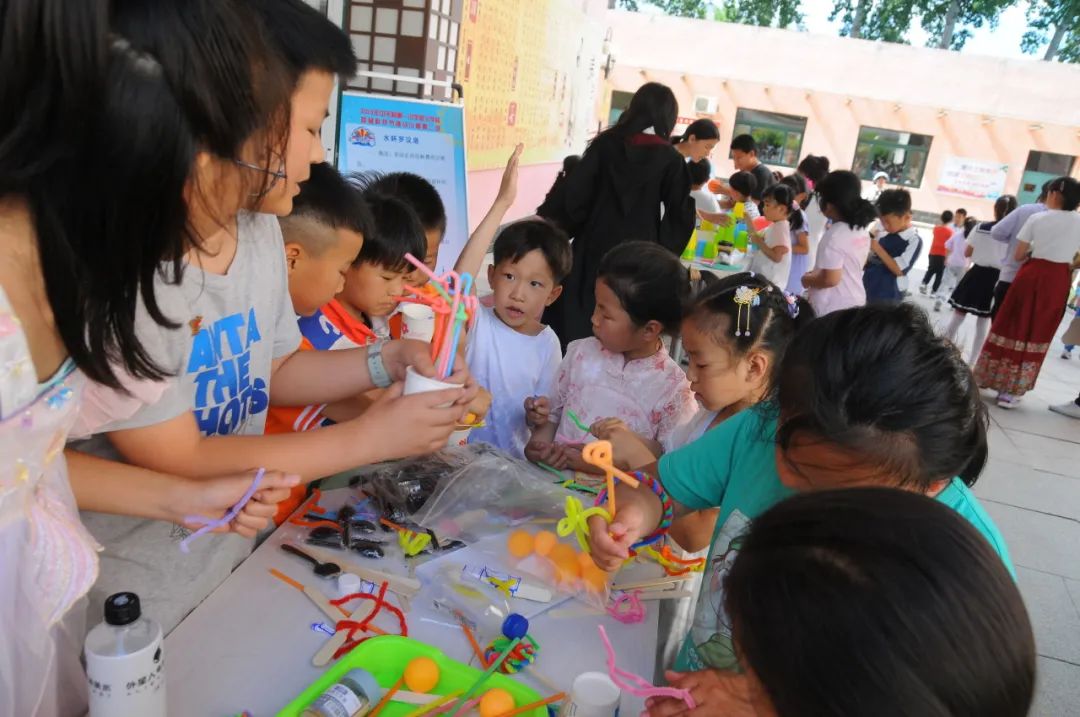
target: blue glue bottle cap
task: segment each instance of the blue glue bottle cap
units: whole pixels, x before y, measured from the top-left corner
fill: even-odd
[[[516,613],[510,613],[504,621],[502,627],[502,632],[505,637],[512,640],[514,639],[523,638],[527,635],[529,628],[529,621],[523,616]]]

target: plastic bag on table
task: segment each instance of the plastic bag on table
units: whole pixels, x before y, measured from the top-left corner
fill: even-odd
[[[566,595],[582,601],[593,607],[604,608],[609,600],[612,576],[597,566],[588,553],[582,549],[572,534],[562,538],[552,529],[556,526],[528,525],[510,531],[505,537],[492,538],[476,546],[487,564],[506,565],[512,579],[507,581],[508,576],[489,569],[484,576],[493,587],[528,600],[530,595],[545,591],[558,595]]]
[[[481,445],[450,447],[428,455],[400,461],[380,464],[363,469],[350,481],[350,485],[359,487],[383,509],[383,517],[395,523],[402,523],[418,511],[436,490],[440,482],[470,465],[482,457],[491,455],[496,452],[493,447]]]
[[[440,538],[461,540],[469,545],[487,537],[504,533],[507,529],[531,521],[546,520],[553,523],[564,515],[566,498],[574,493],[550,481],[546,473],[527,463],[513,459],[491,448],[486,452],[481,452],[474,460],[440,481],[434,492],[421,509],[413,515],[413,521],[423,527],[432,529]]]

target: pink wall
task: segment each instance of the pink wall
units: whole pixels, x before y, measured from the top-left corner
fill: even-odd
[[[520,167],[519,174],[517,200],[505,217],[507,222],[534,214],[536,209],[544,198],[561,166],[561,163],[528,165]],[[468,176],[468,204],[470,232],[477,226],[486,214],[497,196],[501,181],[503,169],[469,171]]]
[[[999,162],[1009,165],[1005,192],[1016,194],[1030,150],[1080,156],[1080,71],[1074,66],[1030,60],[1013,60],[722,23],[614,11],[608,14],[615,42],[616,65],[608,88],[631,92],[648,80],[670,85],[678,98],[682,116],[710,116],[721,129],[721,144],[712,157],[715,175],[726,176],[733,169],[727,157],[737,109],[745,108],[797,115],[808,119],[800,156],[819,153],[829,157],[835,170],[851,167],[860,125],[933,136],[921,185],[910,189],[915,209],[934,213],[963,206],[980,218],[992,217],[992,202],[936,192],[942,167],[949,156]],[[716,98],[716,114],[694,115],[695,97]],[[765,48],[769,51],[725,52],[719,48]]]

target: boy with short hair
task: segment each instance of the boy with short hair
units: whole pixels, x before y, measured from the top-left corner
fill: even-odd
[[[757,179],[750,172],[738,171],[732,175],[724,186],[724,192],[729,200],[723,203],[727,206],[727,211],[709,212],[699,211],[700,217],[719,226],[725,227],[735,221],[731,211],[735,205],[742,203],[744,207],[743,217],[740,221],[750,226],[755,218],[760,216],[759,207],[752,198],[758,189]]]
[[[691,196],[695,199],[696,210],[713,213],[719,212],[720,206],[715,195],[705,187],[711,177],[711,165],[708,159],[704,159],[687,163],[691,186]]]
[[[356,190],[363,189],[363,198],[370,207],[374,221],[373,234],[366,238],[363,246],[346,273],[344,287],[323,311],[347,337],[363,345],[390,338],[388,318],[396,309],[408,277],[414,269],[406,258],[406,254],[417,257],[425,254],[427,244],[423,228],[416,214],[406,202],[396,197],[373,191],[365,178],[354,178]]]
[[[883,190],[875,203],[885,235],[879,239],[871,239],[871,253],[864,271],[863,280],[868,303],[898,303],[902,301],[906,285],[906,277],[921,251],[922,241],[917,231],[912,225],[912,201],[909,191],[902,189]]]
[[[939,223],[934,226],[933,231],[932,245],[929,251],[929,264],[928,269],[921,282],[920,293],[926,296],[928,283],[934,278],[934,283],[930,293],[936,294],[940,287],[944,272],[947,253],[946,243],[953,235],[954,231],[953,222],[954,216],[952,211],[945,210],[940,214]]]
[[[757,143],[751,134],[744,134],[734,137],[730,147],[734,166],[737,170],[751,173],[756,181],[756,188],[750,193],[755,203],[760,202],[764,192],[768,187],[776,183],[776,179],[770,169],[758,160],[757,153]]]
[[[563,231],[547,220],[536,218],[515,222],[504,228],[494,242],[494,265],[489,267],[488,276],[494,295],[493,307],[480,306],[474,327],[467,337],[466,359],[472,374],[493,396],[484,428],[473,429],[469,441],[490,443],[518,458],[524,458],[524,447],[531,435],[525,419],[525,401],[535,396],[550,395],[562,357],[560,342],[554,331],[539,321],[543,310],[554,302],[562,292],[561,283],[570,272],[572,261],[569,238]],[[480,270],[493,235],[516,196],[517,164],[522,148],[519,144],[507,165],[499,194],[491,209],[469,239],[456,264],[455,272],[475,274]]]
[[[447,216],[444,203],[437,189],[426,179],[416,174],[405,172],[396,172],[382,175],[373,175],[374,179],[368,186],[368,190],[396,197],[404,201],[416,214],[423,229],[426,242],[426,251],[422,258],[424,263],[430,270],[435,271],[437,263],[439,249],[447,230]],[[406,283],[419,288],[425,286],[429,280],[428,275],[416,268],[406,278]]]

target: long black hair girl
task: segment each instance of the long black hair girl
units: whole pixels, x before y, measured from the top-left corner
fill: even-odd
[[[140,299],[153,319],[165,326],[178,317],[164,317],[153,292],[153,279],[162,262],[171,262],[179,273],[183,253],[200,238],[188,224],[188,207],[214,190],[188,181],[199,153],[239,161],[242,147],[274,118],[274,130],[266,131],[257,155],[270,155],[280,145],[287,122],[288,90],[245,0],[191,0],[182,3],[145,0],[115,0],[111,5],[103,0],[10,0],[0,6],[0,105],[20,111],[0,113],[0,199],[17,198],[27,206],[36,237],[38,258],[56,328],[69,355],[90,379],[118,388],[114,365],[140,378],[162,378],[162,372],[134,332],[135,311]],[[270,179],[265,173],[248,172],[251,193],[259,193]]]

